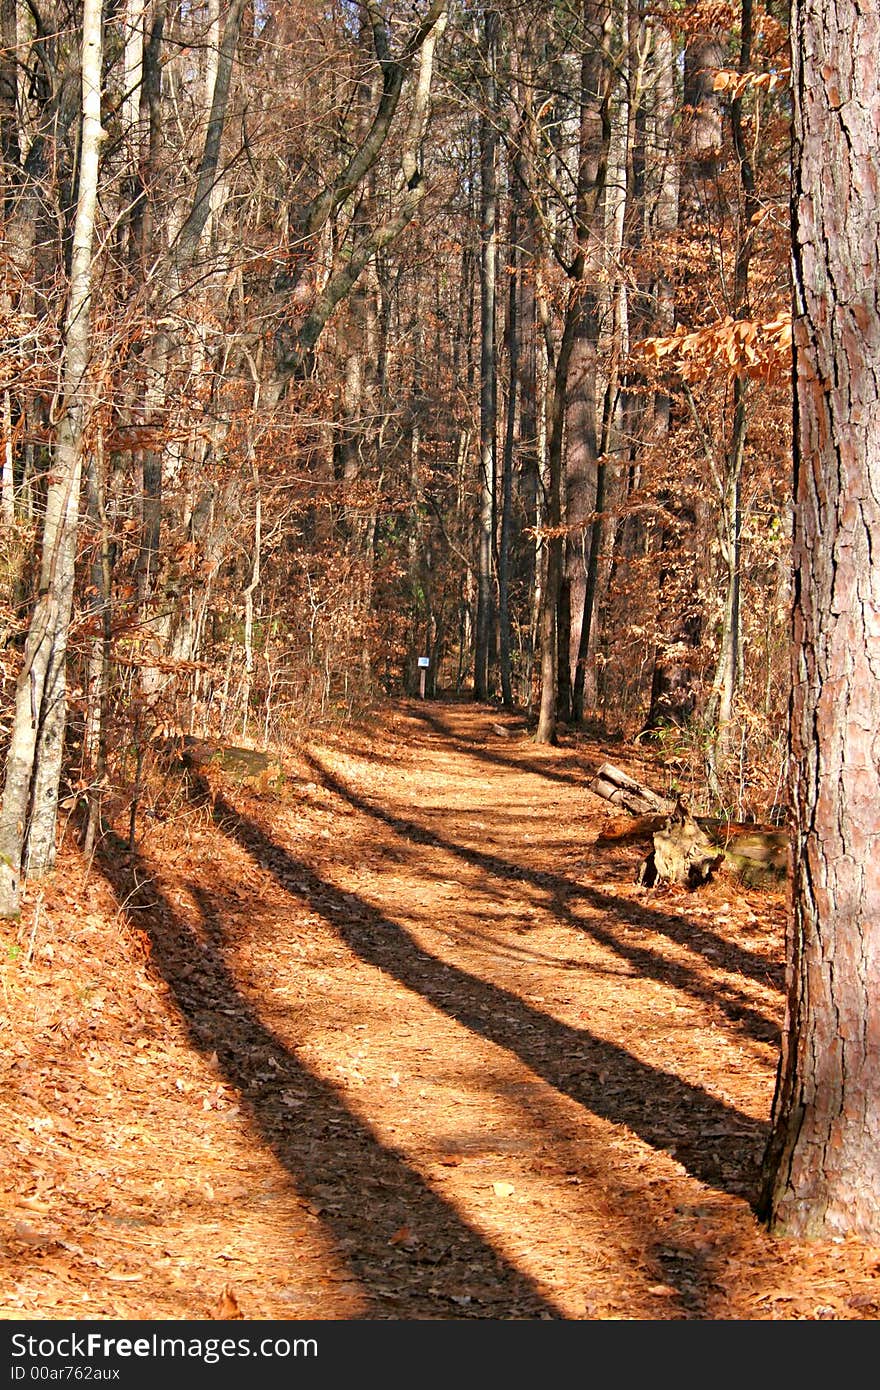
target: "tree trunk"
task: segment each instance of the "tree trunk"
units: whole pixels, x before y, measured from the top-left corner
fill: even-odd
[[[568,590],[559,621],[560,642],[559,707],[560,718],[567,719],[573,715],[572,701],[583,618],[589,551],[589,519],[596,505],[597,465],[598,454],[596,420],[598,317],[595,295],[587,290],[580,304],[566,387],[565,514],[568,533],[566,537],[563,588]]]
[[[578,169],[574,226],[574,256],[569,271],[569,288],[562,337],[556,360],[548,459],[549,480],[546,523],[547,567],[540,622],[542,649],[540,714],[535,741],[555,743],[557,717],[570,715],[570,588],[563,593],[564,567],[564,544],[562,532],[563,438],[571,372],[576,346],[583,350],[577,395],[585,417],[581,423],[585,436],[576,443],[587,445],[588,420],[592,421],[592,455],[595,460],[595,386],[593,373],[597,328],[595,293],[586,281],[599,270],[601,237],[594,237],[605,191],[610,133],[610,101],[609,9],[601,0],[584,0],[582,11]],[[565,662],[565,678],[560,692],[560,669]],[[546,683],[552,676],[554,689],[548,691]],[[563,600],[563,612],[559,614],[560,596]]]
[[[741,632],[742,474],[748,431],[748,379],[742,374],[734,380],[734,405],[731,438],[725,461],[719,512],[719,538],[724,570],[725,597],[718,659],[710,709],[710,723],[714,725],[709,761],[710,781],[720,791],[718,776],[729,758],[735,695],[741,676]],[[742,97],[736,97],[731,104],[731,122],[741,190],[734,278],[733,315],[740,320],[750,318],[749,281],[754,239],[755,218],[759,211],[754,172],[743,122]],[[742,0],[739,72],[746,74],[752,67],[753,0]]]
[[[877,142],[880,11],[852,0],[796,0],[792,20],[795,447],[794,603],[790,737],[793,817],[793,907],[788,939],[786,1017],[761,1206],[774,1232],[800,1237],[880,1239],[880,809],[877,782],[877,731],[880,726],[880,573],[876,561],[880,539],[880,313],[876,295],[875,252],[880,240],[880,149]]]
[[[97,203],[100,144],[105,137],[100,118],[102,43],[102,0],[85,0],[82,45],[82,108],[79,182],[71,264],[70,291],[65,326],[64,394],[44,523],[39,598],[30,624],[22,668],[17,681],[15,711],[0,820],[0,916],[16,916],[20,906],[21,873],[37,875],[49,871],[54,861],[58,796],[66,715],[66,653],[74,586],[83,436],[88,392],[87,378],[91,346],[92,251]]]
[[[480,454],[476,632],[475,649],[474,699],[484,701],[490,696],[490,654],[493,619],[492,584],[492,562],[494,549],[495,519],[497,383],[496,313],[497,245],[497,157],[495,64],[496,60],[498,17],[496,11],[487,11],[484,18],[484,53],[485,61],[484,96],[485,109],[480,122],[481,258]]]
[[[231,0],[215,59],[207,69],[205,99],[209,104],[195,192],[177,236],[173,238],[160,271],[154,296],[154,306],[162,322],[167,319],[168,308],[184,297],[183,275],[195,260],[212,210],[212,196],[218,179],[223,131],[227,114],[235,57],[246,0]],[[177,469],[169,461],[178,445],[154,445],[143,457],[142,529],[139,584],[145,624],[153,631],[152,650],[158,655],[163,655],[173,628],[172,597],[161,594],[161,536],[165,475]],[[162,430],[166,410],[168,377],[175,355],[175,342],[169,328],[161,326],[150,345],[150,377],[146,394],[148,422],[156,433]],[[150,702],[156,701],[168,678],[148,660],[141,671],[143,692]],[[157,75],[153,70],[159,56],[151,44],[147,57],[147,83],[150,94],[157,87]],[[159,136],[158,109],[155,103],[151,115],[151,164],[155,173],[155,147]],[[164,4],[160,4],[153,24],[161,38]]]
[[[610,482],[608,457],[620,448],[623,401],[620,382],[621,366],[629,352],[629,313],[626,285],[618,282],[617,266],[621,263],[628,203],[628,172],[632,153],[631,91],[633,83],[633,58],[630,31],[630,0],[617,0],[618,24],[624,48],[610,84],[609,114],[605,126],[607,172],[602,205],[605,272],[599,278],[608,284],[601,315],[611,325],[610,362],[605,372],[603,410],[598,409],[597,392],[601,389],[595,365],[599,355],[598,312],[593,309],[594,357],[591,411],[585,425],[588,431],[587,441],[591,451],[591,500],[586,510],[577,587],[572,588],[571,651],[572,655],[571,718],[579,724],[583,719],[588,690],[593,704],[597,687],[595,659],[599,610],[609,576],[609,564],[599,564],[603,540],[603,514]]]
[[[509,383],[502,466],[501,511],[498,568],[499,646],[501,688],[503,704],[508,708],[513,707],[510,604],[511,549],[513,534],[513,488],[514,454],[519,387],[519,332],[518,309],[520,289],[518,238],[518,212],[514,201],[511,208],[509,227],[509,282],[507,331]]]
[[[101,636],[92,638],[87,670],[87,694],[83,759],[83,779],[86,783],[87,817],[82,846],[87,856],[93,852],[101,817],[101,807],[107,760],[107,745],[112,639],[112,552],[105,503],[106,468],[102,433],[99,428],[86,465],[86,506],[92,553],[88,606],[101,630]]]
[[[667,513],[659,529],[661,560],[657,625],[661,636],[655,652],[649,708],[643,728],[650,733],[668,726],[687,726],[697,708],[701,649],[705,623],[695,556],[702,543],[698,535],[699,515],[696,507],[685,496],[695,488],[693,477],[680,480],[660,499]],[[720,35],[694,27],[689,32],[684,58],[684,156],[678,209],[680,225],[688,227],[689,234],[714,245],[719,235],[718,176],[723,135],[722,98],[714,89],[715,72],[724,65],[725,51]],[[674,202],[665,198],[664,216],[671,214]],[[687,8],[696,11],[695,20],[699,20],[699,8],[692,0]]]

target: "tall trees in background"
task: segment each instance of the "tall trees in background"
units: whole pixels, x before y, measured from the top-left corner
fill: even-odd
[[[788,35],[776,0],[648,5],[646,0],[563,0],[530,9],[512,1],[124,0],[0,0],[0,671],[5,777],[0,822],[0,916],[16,913],[23,877],[52,867],[58,807],[88,805],[87,844],[100,832],[102,797],[116,814],[124,792],[135,837],[144,762],[165,728],[280,739],[310,718],[346,715],[360,701],[411,688],[417,653],[431,656],[429,690],[451,688],[527,706],[545,743],[565,721],[590,719],[655,738],[666,751],[671,784],[742,816],[781,801],[784,709],[790,683],[795,882],[785,1039],[765,1170],[764,1214],[783,1232],[877,1236],[879,1204],[876,735],[878,724],[878,320],[876,283],[880,21],[851,0],[796,0],[794,9],[795,527],[794,631],[787,631],[790,408]]]
[[[832,1238],[851,1233],[876,1242],[880,1228],[880,878],[878,870],[877,741],[880,716],[880,580],[876,560],[880,529],[880,315],[877,299],[876,250],[880,236],[880,152],[878,148],[880,15],[847,0],[796,0],[792,21],[794,119],[792,213],[794,284],[795,434],[794,608],[790,721],[794,847],[793,911],[789,929],[786,1016],[771,1138],[765,1161],[764,1212],[779,1233]]]
[[[673,756],[705,755],[717,799],[740,812],[774,798],[783,659],[786,420],[784,190],[786,155],[782,26],[752,0],[734,21],[715,4],[650,9],[639,0],[567,0],[535,13],[518,5],[366,0],[356,5],[129,0],[104,12],[96,282],[92,294],[91,412],[81,452],[86,484],[66,663],[71,676],[66,795],[97,801],[114,779],[132,781],[163,727],[276,737],[303,718],[344,713],[379,690],[412,690],[417,655],[431,655],[428,690],[451,688],[528,707],[545,741],[571,719],[659,728]],[[0,8],[3,242],[1,309],[5,329],[2,443],[3,680],[8,694],[31,673],[24,647],[41,580],[27,559],[54,490],[64,419],[55,391],[64,357],[63,287],[71,282],[74,212],[81,189],[79,71],[82,0],[13,5]],[[101,753],[108,724],[120,730],[108,767]]]

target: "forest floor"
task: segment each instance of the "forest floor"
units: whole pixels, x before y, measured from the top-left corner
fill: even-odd
[[[409,701],[388,709],[364,728],[314,735],[258,777],[234,777],[209,764],[193,777],[172,769],[141,823],[137,852],[110,832],[86,865],[68,828],[53,879],[29,890],[21,922],[0,924],[0,1146],[8,1158],[0,1176],[0,1316],[6,1319],[876,1319],[880,1314],[880,1251],[849,1241],[810,1244],[769,1238],[751,1209],[772,1100],[782,1008],[784,890],[749,890],[725,872],[698,890],[638,887],[635,872],[648,847],[585,783],[605,758],[657,787],[648,754],[567,737],[558,748],[537,747],[516,718],[471,704]]]

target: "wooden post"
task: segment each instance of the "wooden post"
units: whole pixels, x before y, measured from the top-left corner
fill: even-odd
[[[430,658],[426,656],[419,656],[418,661],[420,683],[420,698],[425,699],[426,683],[426,678],[427,670],[429,666]]]

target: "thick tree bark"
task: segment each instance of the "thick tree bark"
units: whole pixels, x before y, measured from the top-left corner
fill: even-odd
[[[571,717],[576,724],[583,721],[588,691],[591,705],[595,703],[597,677],[595,657],[601,609],[611,569],[607,561],[600,566],[604,524],[603,513],[609,493],[614,491],[614,469],[607,459],[621,448],[624,397],[621,388],[621,363],[627,360],[629,349],[629,311],[626,285],[619,282],[617,268],[621,263],[628,207],[632,194],[630,176],[633,129],[631,94],[635,77],[635,37],[631,32],[632,15],[629,0],[617,0],[617,21],[624,45],[609,83],[609,113],[604,125],[605,159],[607,166],[602,204],[604,267],[598,278],[607,284],[600,309],[587,315],[594,334],[592,407],[585,424],[591,456],[590,502],[584,513],[580,562],[576,585],[572,583],[571,657]],[[610,325],[606,370],[599,372],[599,319]],[[604,393],[604,402],[600,408],[599,393]]]
[[[794,114],[792,214],[794,279],[795,491],[793,643],[790,737],[794,826],[793,907],[788,943],[786,1019],[761,1208],[775,1232],[804,1237],[855,1235],[875,1243],[880,1237],[880,814],[877,779],[880,699],[880,332],[875,256],[880,239],[880,150],[876,138],[880,109],[880,11],[852,0],[795,0],[792,30]]]
[[[577,660],[583,621],[590,538],[589,518],[595,509],[598,449],[596,424],[598,315],[595,293],[587,289],[580,303],[566,386],[565,513],[567,532],[564,549],[563,604],[559,619],[560,667],[558,678],[560,719],[566,720],[573,716],[573,686],[577,676]]]

